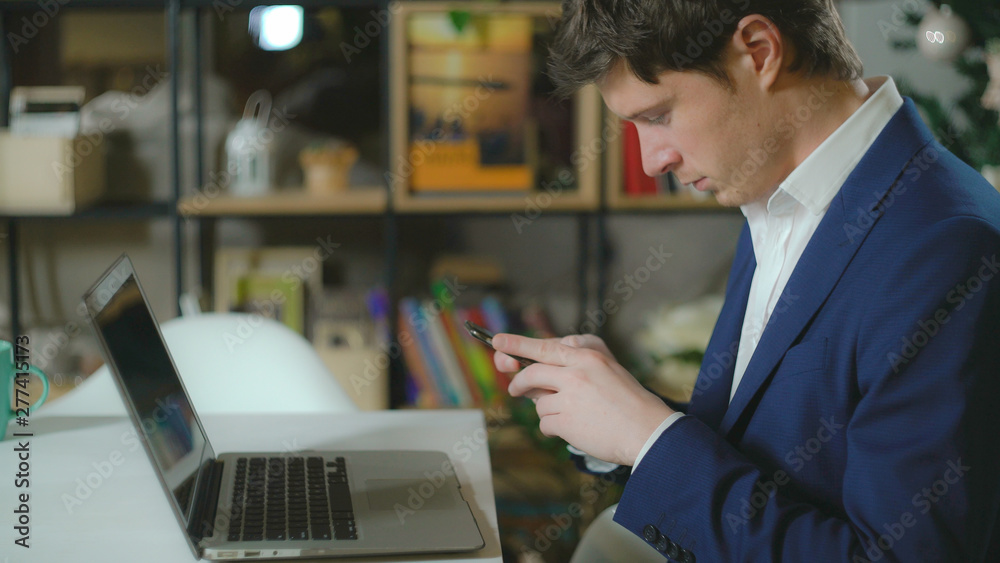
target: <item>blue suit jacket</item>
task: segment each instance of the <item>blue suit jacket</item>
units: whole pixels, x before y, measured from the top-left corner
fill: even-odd
[[[998,510],[1000,506],[1000,291],[1000,193],[935,141],[908,99],[848,178],[801,257],[764,332],[733,399],[729,401],[736,353],[755,261],[747,228],[740,237],[723,308],[700,371],[689,411],[656,441],[629,479],[614,520],[679,561],[1000,561]]]

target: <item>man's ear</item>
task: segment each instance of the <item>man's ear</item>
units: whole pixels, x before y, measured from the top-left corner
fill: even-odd
[[[775,24],[766,17],[757,14],[753,14],[745,17],[740,21],[732,38],[732,46],[738,59],[741,70],[751,72],[763,90],[769,90],[776,82],[783,66],[786,53],[786,46],[783,37]]]

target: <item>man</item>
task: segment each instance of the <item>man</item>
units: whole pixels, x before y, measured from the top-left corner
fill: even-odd
[[[493,339],[499,370],[518,371],[510,353],[539,361],[514,377],[509,393],[535,399],[542,433],[561,437],[596,458],[633,467],[614,519],[670,558],[681,561],[1000,561],[1000,450],[994,441],[1000,421],[995,402],[1000,395],[1000,261],[1000,196],[981,177],[950,154],[923,125],[911,101],[902,99],[889,78],[861,80],[861,65],[829,0],[568,0],[552,55],[551,74],[565,92],[596,82],[610,110],[637,125],[646,174],[672,173],[728,206],[740,206],[747,218],[732,267],[726,298],[685,416],[642,388],[596,337],[583,334],[550,342],[503,334]]]

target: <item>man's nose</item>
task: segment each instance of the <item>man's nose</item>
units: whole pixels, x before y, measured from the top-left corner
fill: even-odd
[[[661,139],[657,139],[655,135],[647,134],[643,135],[640,127],[640,147],[644,172],[649,176],[653,177],[665,174],[675,169],[681,161],[680,153]]]

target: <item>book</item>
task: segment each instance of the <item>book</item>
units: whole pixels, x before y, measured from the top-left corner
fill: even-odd
[[[235,298],[232,310],[255,314],[278,321],[300,334],[305,334],[305,298],[303,285],[298,281],[275,276],[249,274],[235,280],[233,294]]]
[[[489,329],[493,332],[502,332],[507,329],[504,323],[504,330],[498,330],[493,327],[500,326],[495,319],[492,321],[487,320],[487,315],[484,314],[481,307],[472,307],[467,310],[468,319],[474,323]],[[495,386],[499,393],[505,394],[511,382],[510,376],[496,369],[493,357],[494,353],[491,349],[486,352],[490,368],[491,367],[495,382]]]
[[[315,249],[308,247],[225,247],[215,250],[214,277],[215,311],[220,312],[238,311],[258,313],[279,320],[303,336],[311,338],[311,324],[306,320],[310,305],[321,299],[323,290],[322,271],[315,259]]]
[[[467,320],[475,323],[468,307],[455,310],[457,325],[461,328],[462,342],[471,371],[482,392],[483,401],[485,405],[494,405],[501,397],[497,384],[498,378],[493,359],[494,352],[476,339],[464,329],[464,325]]]
[[[447,400],[438,388],[434,381],[434,377],[429,371],[428,365],[422,355],[419,344],[416,339],[416,334],[402,307],[400,307],[398,324],[401,329],[399,340],[409,384],[406,390],[407,394],[407,402],[422,408],[437,408],[443,406]]]
[[[624,188],[626,196],[638,196],[658,193],[656,179],[647,175],[644,171],[642,163],[641,149],[639,141],[638,132],[634,123],[627,121],[623,121],[623,160]]]
[[[462,324],[457,322],[455,314],[454,300],[447,285],[444,280],[438,280],[432,284],[432,291],[440,307],[440,319],[462,373],[466,386],[469,390],[474,405],[483,406],[483,396],[482,389],[473,372],[466,347],[463,343],[461,333],[466,333],[467,331]]]
[[[474,405],[481,407],[484,403],[483,390],[474,373],[467,348],[463,341],[462,333],[469,332],[457,320],[454,309],[443,309],[440,315],[442,323],[461,370],[466,386],[469,390]]]
[[[418,301],[413,297],[402,299],[399,304],[401,314],[405,315],[409,336],[417,342],[424,364],[441,399],[440,406],[454,406],[459,404],[458,396],[451,385],[438,358],[438,353],[433,344],[428,322],[424,317]]]
[[[437,357],[446,381],[455,399],[455,406],[473,406],[474,403],[471,392],[463,374],[451,341],[445,331],[440,310],[436,310],[435,302],[427,299],[424,303],[423,314],[432,348]]]

